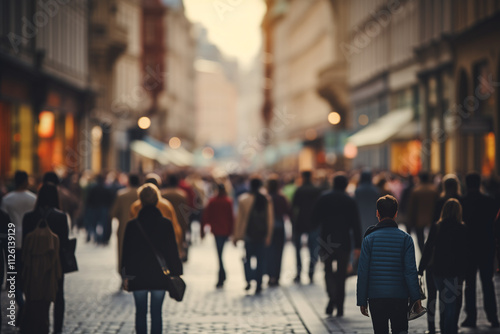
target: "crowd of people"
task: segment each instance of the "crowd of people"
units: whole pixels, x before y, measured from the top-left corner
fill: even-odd
[[[146,333],[148,291],[151,296],[152,333],[162,332],[161,307],[167,288],[158,257],[158,253],[173,275],[182,275],[182,262],[188,260],[192,223],[201,222],[201,237],[210,230],[215,238],[219,268],[215,286],[222,289],[227,278],[222,254],[227,241],[244,243],[245,252],[244,267],[247,291],[256,281],[255,294],[261,294],[265,275],[270,288],[279,286],[284,246],[288,238],[296,248],[295,284],[302,283],[303,246],[309,250],[307,276],[312,284],[318,261],[324,262],[324,275],[328,299],[326,314],[344,316],[345,278],[358,273],[358,303],[363,314],[368,314],[368,302],[375,331],[384,332],[388,321],[404,329],[404,321],[387,311],[386,299],[398,299],[391,307],[399,311],[401,299],[418,301],[415,290],[416,275],[426,275],[428,332],[457,333],[464,287],[466,320],[460,326],[475,327],[477,319],[476,278],[479,270],[484,299],[484,308],[492,327],[499,327],[493,281],[495,255],[500,252],[500,187],[494,181],[486,182],[475,172],[463,178],[450,174],[443,177],[423,172],[416,176],[403,177],[386,172],[373,173],[367,170],[344,173],[304,171],[300,174],[206,175],[181,170],[142,175],[117,173],[92,175],[88,173],[59,176],[53,172],[47,172],[39,182],[33,182],[25,172],[17,171],[9,189],[1,187],[0,225],[3,251],[7,255],[7,231],[10,222],[15,226],[16,270],[16,301],[20,317],[17,322],[24,333],[49,333],[49,305],[54,302],[54,333],[62,333],[64,318],[64,274],[61,263],[71,233],[84,228],[87,242],[106,246],[112,235],[112,219],[118,220],[118,271],[123,278],[122,288],[133,293],[136,306],[136,331]],[[414,234],[422,256],[417,270],[413,241],[409,234]],[[378,266],[393,260],[396,247],[404,263]],[[441,314],[439,326],[434,323],[438,303]],[[402,277],[407,281],[391,284]],[[40,279],[40,269],[46,274]]]

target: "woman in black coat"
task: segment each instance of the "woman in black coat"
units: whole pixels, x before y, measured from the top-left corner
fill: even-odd
[[[430,232],[428,240],[425,246],[421,261],[419,270],[422,271],[429,266],[432,270],[435,285],[439,292],[441,319],[440,324],[442,334],[454,334],[458,332],[458,322],[462,301],[462,289],[470,251],[469,239],[467,233],[467,228],[462,221],[462,208],[460,202],[455,199],[450,199],[445,202],[442,210],[440,219]]]
[[[158,251],[163,257],[171,274],[177,276],[182,274],[182,264],[179,258],[174,230],[171,221],[163,217],[161,213],[156,207],[159,198],[156,190],[147,183],[139,189],[139,197],[142,204],[142,208],[137,218],[129,222],[126,228],[123,246],[122,271],[125,291],[133,291],[136,308],[136,333],[141,334],[147,333],[147,308],[148,293],[151,293],[151,333],[162,333],[162,305],[167,288],[166,284],[167,280],[155,255],[154,249]]]
[[[35,229],[42,218],[46,218],[49,226],[53,233],[57,235],[59,239],[59,250],[60,260],[62,257],[62,253],[68,243],[69,233],[67,215],[63,212],[59,210],[59,200],[57,187],[51,184],[44,184],[39,190],[34,210],[29,212],[24,215],[22,224],[23,240],[31,232]],[[63,327],[65,307],[64,292],[64,273],[58,283],[58,287],[56,297],[54,304],[54,333],[62,333]]]

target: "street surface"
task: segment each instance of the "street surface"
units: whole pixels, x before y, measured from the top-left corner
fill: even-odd
[[[371,320],[362,316],[355,304],[355,293],[356,277],[350,277],[347,282],[347,294],[344,318],[327,317],[324,313],[327,302],[323,279],[323,269],[320,263],[317,268],[314,283],[310,285],[304,272],[302,277],[303,285],[296,285],[292,283],[295,273],[294,249],[290,242],[286,244],[280,288],[265,288],[260,296],[253,296],[254,285],[248,294],[244,289],[245,284],[242,261],[243,251],[242,244],[236,249],[230,242],[226,245],[224,257],[228,279],[223,289],[215,290],[217,275],[217,260],[214,238],[209,234],[203,241],[192,246],[190,250],[189,261],[185,264],[183,277],[188,285],[184,301],[179,304],[166,296],[163,308],[164,333],[311,333],[315,334],[338,333],[372,333]],[[135,309],[132,294],[118,291],[121,280],[116,269],[116,238],[113,237],[109,246],[105,247],[85,243],[85,236],[81,232],[78,238],[77,257],[80,271],[65,276],[65,296],[66,302],[65,333],[70,334],[127,334],[134,333],[134,315]],[[461,333],[499,333],[490,330],[482,308],[482,300],[478,300],[479,314],[477,331],[467,331],[460,329]],[[2,290],[2,333],[17,333],[17,330],[7,325],[5,314],[8,301],[5,290]],[[426,321],[424,317],[410,323],[410,333],[423,333],[426,329]],[[495,278],[496,287],[500,287],[500,278]]]

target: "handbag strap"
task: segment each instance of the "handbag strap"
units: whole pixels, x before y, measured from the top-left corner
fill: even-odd
[[[170,275],[170,271],[167,266],[165,258],[163,256],[154,245],[151,241],[143,227],[141,226],[141,222],[137,219],[137,224],[141,232],[149,245],[155,256],[162,270],[163,274],[167,276]]]

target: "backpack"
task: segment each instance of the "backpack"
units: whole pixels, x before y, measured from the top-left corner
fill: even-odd
[[[264,241],[267,235],[268,228],[267,224],[268,214],[267,204],[267,199],[262,195],[258,194],[255,199],[249,215],[246,231],[246,236],[251,240],[260,242]],[[256,204],[258,200],[262,201],[263,199],[265,202],[265,206],[262,208],[257,208]],[[263,198],[258,198],[259,195]]]

